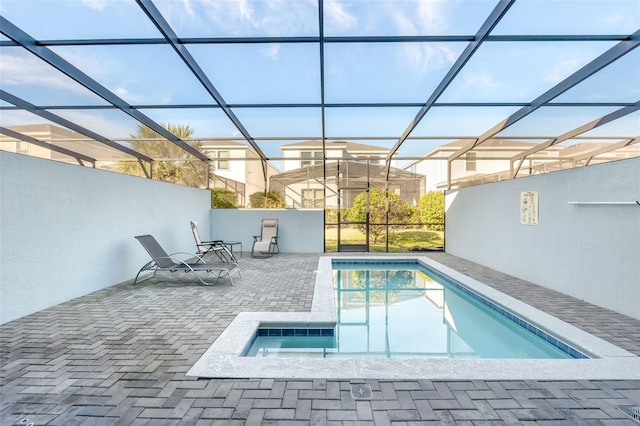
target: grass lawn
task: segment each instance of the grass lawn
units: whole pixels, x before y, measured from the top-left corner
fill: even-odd
[[[394,230],[390,231],[389,246],[389,252],[406,252],[413,247],[417,246],[424,247],[435,247],[444,245],[444,233],[441,231],[433,231],[422,229]],[[364,243],[365,239],[364,234],[355,228],[341,229],[341,236],[343,243]],[[337,229],[333,228],[325,231],[326,250],[337,250]],[[386,247],[386,237],[380,236],[375,244],[370,240],[370,251],[379,251],[384,252]]]

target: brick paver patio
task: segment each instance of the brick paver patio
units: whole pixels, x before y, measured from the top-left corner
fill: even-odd
[[[349,380],[222,379],[200,380],[184,375],[240,311],[310,311],[318,255],[282,254],[261,261],[245,257],[239,260],[243,275],[232,287],[227,280],[206,288],[184,274],[159,276],[136,285],[117,285],[0,326],[0,425],[173,425],[370,425],[454,424],[459,425],[639,425],[615,406],[640,404],[640,381],[515,381]],[[432,258],[636,354],[640,355],[640,322],[443,253],[429,253]],[[360,399],[351,395],[351,384],[368,383],[373,391],[372,398]]]

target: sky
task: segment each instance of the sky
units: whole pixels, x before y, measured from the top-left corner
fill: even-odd
[[[132,105],[163,105],[169,108],[141,110],[155,121],[190,124],[197,138],[240,137],[240,133],[219,108],[171,109],[171,105],[216,103],[170,47],[165,45],[123,45],[115,46],[54,46],[50,49]],[[424,103],[466,47],[468,42],[440,42],[380,43],[324,43],[325,103]],[[616,44],[612,41],[530,41],[526,42],[485,42],[442,94],[437,102],[530,102]],[[188,44],[187,48],[228,104],[317,104],[321,101],[319,44],[315,43],[258,43],[250,44]],[[324,36],[474,35],[494,8],[496,0],[351,1],[324,0]],[[179,37],[318,37],[318,2],[309,0],[155,0],[155,4]],[[38,40],[110,38],[162,38],[159,32],[133,0],[1,0],[0,14]],[[107,102],[21,48],[5,46],[0,47],[0,82],[2,89],[39,106],[62,105],[70,108],[51,111],[112,139],[125,138],[134,132],[137,122],[121,111],[72,109],[79,105],[105,106]],[[630,34],[640,29],[640,2],[636,0],[517,0],[490,34],[495,35],[597,35]],[[419,112],[419,105],[399,108],[334,107],[325,109],[325,132],[328,137],[364,137],[361,142],[391,147]],[[635,50],[555,99],[564,102],[637,102],[640,98],[640,49]],[[316,107],[297,108],[232,108],[252,137],[319,138],[322,134],[321,109]],[[433,107],[411,134],[417,136],[457,137],[479,135],[516,111],[518,107]],[[540,109],[503,132],[502,136],[556,136],[617,109],[613,107],[549,107]],[[596,135],[633,136],[640,135],[640,117],[638,113],[594,131]],[[41,118],[22,112],[0,111],[1,126],[44,122]],[[441,142],[409,143],[398,154],[408,156],[422,155]],[[261,142],[268,156],[281,156],[279,146],[293,141]]]

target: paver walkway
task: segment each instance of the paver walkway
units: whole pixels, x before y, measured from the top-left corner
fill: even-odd
[[[263,260],[241,258],[242,277],[232,286],[225,280],[210,288],[196,284],[186,274],[157,276],[138,285],[117,285],[0,326],[0,425],[190,425],[370,425],[409,425],[428,424],[487,425],[491,424],[526,425],[639,425],[615,406],[640,404],[640,381],[522,381],[340,380],[230,379],[198,380],[184,375],[240,311],[310,311],[318,255],[282,254]],[[628,350],[640,355],[640,322],[442,253],[429,253],[432,258]],[[351,394],[351,384],[370,384],[373,398],[359,400]]]

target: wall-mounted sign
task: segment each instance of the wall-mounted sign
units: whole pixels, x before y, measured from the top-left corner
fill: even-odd
[[[520,203],[520,220],[521,224],[528,225],[538,225],[538,191],[527,191],[525,192],[521,192]]]

